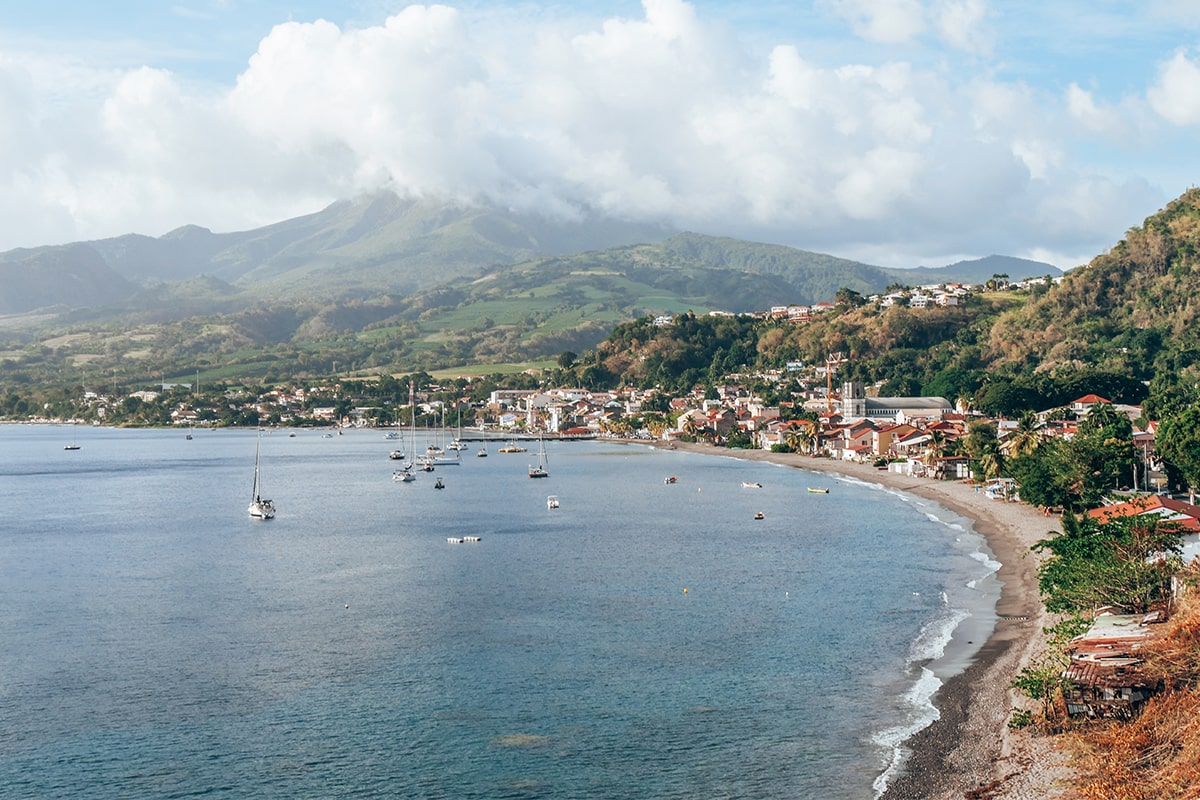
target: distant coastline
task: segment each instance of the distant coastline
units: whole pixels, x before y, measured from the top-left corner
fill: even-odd
[[[906,743],[910,753],[881,800],[960,800],[965,793],[988,785],[990,800],[1029,800],[1058,797],[1061,783],[1071,775],[1066,756],[1055,749],[1054,741],[1007,728],[1009,714],[1025,700],[1008,687],[1018,671],[1042,647],[1041,633],[1047,619],[1037,591],[1037,560],[1029,547],[1062,528],[1059,520],[1021,503],[992,500],[969,483],[912,478],[854,463],[760,450],[729,450],[704,444],[638,441],[629,443],[766,462],[818,472],[840,475],[922,497],[974,521],[974,530],[984,537],[1001,566],[998,575],[1002,587],[996,610],[999,623],[966,670],[948,679],[934,698],[940,717]]]

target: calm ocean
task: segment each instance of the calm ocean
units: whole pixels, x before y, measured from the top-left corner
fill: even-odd
[[[548,443],[549,479],[526,477],[536,453],[477,455],[472,442],[462,462],[405,484],[392,481],[391,442],[378,431],[262,435],[263,490],[279,507],[277,519],[259,523],[247,518],[256,436],[253,431],[166,431],[5,425],[0,428],[0,781],[5,798],[667,798],[872,798],[903,739],[934,716],[928,698],[942,677],[960,668],[991,630],[998,587],[983,543],[964,520],[928,502],[836,478],[768,464],[604,442]]]

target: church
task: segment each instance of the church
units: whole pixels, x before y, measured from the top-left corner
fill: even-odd
[[[865,387],[862,382],[847,382],[842,385],[841,404],[841,415],[843,420],[863,419],[906,423],[915,418],[934,420],[941,420],[944,415],[953,411],[953,407],[947,399],[940,397],[905,397],[871,398],[866,396]]]

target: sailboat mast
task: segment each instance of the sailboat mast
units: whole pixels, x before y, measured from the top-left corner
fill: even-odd
[[[259,489],[259,467],[260,457],[261,433],[259,433],[256,443],[256,453],[253,485],[252,494],[252,502],[257,502],[260,494]]]

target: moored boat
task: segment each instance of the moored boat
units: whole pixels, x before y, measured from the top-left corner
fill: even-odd
[[[252,494],[252,499],[248,508],[248,513],[251,518],[264,520],[271,519],[275,516],[276,511],[273,500],[261,497],[260,472],[260,457],[261,435],[260,431],[256,445],[256,453]]]

